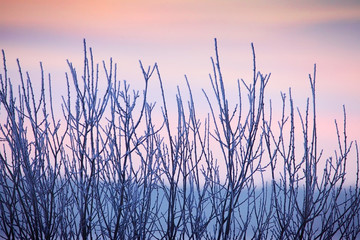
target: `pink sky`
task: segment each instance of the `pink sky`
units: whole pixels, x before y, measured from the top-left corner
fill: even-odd
[[[34,1],[0,0],[0,48],[5,50],[9,69],[14,83],[18,83],[15,58],[19,58],[25,70],[29,70],[35,77],[39,76],[39,61],[43,61],[45,70],[51,73],[55,84],[60,90],[64,83],[64,72],[68,70],[65,59],[81,64],[82,54],[82,39],[86,38],[89,46],[93,47],[96,61],[107,60],[111,57],[118,63],[120,79],[127,78],[135,88],[141,75],[138,65],[138,59],[142,59],[146,66],[158,61],[169,95],[174,93],[176,85],[184,86],[184,74],[187,74],[194,90],[200,92],[201,87],[210,90],[208,74],[211,70],[210,56],[213,56],[213,37],[218,38],[221,61],[227,86],[231,89],[239,78],[249,79],[252,70],[251,41],[255,44],[257,56],[258,69],[265,73],[272,72],[268,92],[274,103],[278,103],[280,98],[279,91],[287,92],[291,86],[296,105],[303,106],[309,93],[308,74],[313,72],[313,63],[317,64],[317,94],[320,137],[324,142],[320,147],[334,146],[336,142],[333,122],[336,117],[341,123],[342,117],[342,104],[347,105],[349,138],[360,140],[360,3],[356,1],[325,0],[317,1],[303,0],[294,1],[276,0],[272,1],[262,0],[249,1],[233,0],[199,0],[195,1],[185,0],[162,1],[126,0],[48,1],[40,0]],[[205,101],[200,95],[198,102]]]

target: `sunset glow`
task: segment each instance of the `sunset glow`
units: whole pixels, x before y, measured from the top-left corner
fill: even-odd
[[[82,54],[82,41],[85,37],[89,46],[93,47],[96,61],[107,60],[111,57],[118,63],[120,79],[128,78],[133,87],[140,86],[138,59],[143,60],[146,65],[159,64],[167,87],[171,93],[176,91],[176,85],[184,86],[184,74],[187,74],[194,90],[200,93],[201,88],[210,89],[208,74],[212,70],[209,57],[213,55],[213,38],[218,38],[220,55],[226,83],[229,88],[236,85],[236,79],[250,80],[252,68],[251,42],[255,44],[258,69],[265,73],[271,72],[272,76],[269,85],[268,96],[278,103],[280,99],[280,91],[286,92],[292,86],[295,104],[303,106],[307,96],[310,96],[308,74],[313,72],[314,63],[317,64],[317,96],[320,131],[319,140],[324,142],[321,148],[326,148],[328,144],[336,144],[334,120],[342,121],[342,104],[347,106],[349,139],[360,141],[360,1],[287,1],[283,0],[275,1],[258,0],[254,1],[220,1],[216,0],[184,1],[171,1],[159,0],[153,1],[131,0],[53,1],[14,1],[0,0],[0,48],[5,50],[9,70],[14,85],[19,84],[16,62],[16,57],[20,59],[22,66],[36,77],[39,72],[39,61],[43,62],[45,71],[52,74],[53,84],[60,89],[64,82],[64,72],[68,71],[66,59],[72,61],[81,68]],[[199,95],[198,104],[204,103],[204,97]]]

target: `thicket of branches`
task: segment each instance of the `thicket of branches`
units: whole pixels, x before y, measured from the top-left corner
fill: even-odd
[[[132,90],[127,82],[117,80],[117,65],[112,63],[100,65],[94,63],[92,50],[87,48],[84,40],[84,63],[81,75],[69,61],[69,72],[66,76],[67,94],[61,103],[53,103],[50,75],[46,77],[41,63],[41,83],[40,96],[35,93],[29,73],[24,74],[18,60],[20,86],[13,86],[8,75],[5,55],[3,50],[3,71],[0,77],[0,142],[0,236],[5,239],[232,239],[354,239],[360,236],[360,221],[359,160],[357,143],[347,141],[345,108],[343,126],[334,125],[338,136],[338,149],[333,157],[324,157],[318,147],[316,115],[315,87],[316,67],[309,77],[312,96],[308,99],[305,112],[295,108],[291,94],[282,94],[282,119],[273,121],[271,102],[265,102],[266,87],[270,77],[259,72],[256,68],[255,54],[253,46],[253,79],[249,82],[242,80],[237,82],[238,100],[228,99],[220,66],[217,44],[215,39],[215,57],[211,59],[213,71],[210,75],[211,92],[202,91],[210,109],[207,116],[198,116],[190,84],[186,78],[189,99],[183,99],[180,89],[176,95],[177,118],[170,118],[161,75],[157,64],[146,68],[139,62],[144,80],[144,88],[142,92]],[[160,108],[146,98],[150,81],[159,82]],[[348,160],[356,164],[357,172],[356,181],[350,188],[344,185]],[[296,118],[301,120],[297,126],[303,138],[295,138]],[[162,113],[162,121],[154,120],[155,111]],[[263,172],[271,173],[271,181],[264,180]],[[347,160],[351,149],[355,152],[355,159]],[[62,110],[62,117],[58,118],[54,108]],[[104,91],[99,91],[99,84],[107,86]],[[295,148],[300,143],[304,149]],[[101,70],[105,77],[99,78]]]

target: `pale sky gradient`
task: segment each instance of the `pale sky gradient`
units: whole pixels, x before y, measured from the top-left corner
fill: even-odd
[[[302,1],[268,0],[243,1],[229,0],[175,0],[171,1],[159,0],[154,1],[136,0],[83,0],[79,1],[11,0],[0,0],[0,48],[6,50],[7,62],[13,82],[18,84],[18,77],[15,59],[19,58],[24,69],[29,71],[34,79],[39,79],[39,61],[43,62],[45,71],[51,73],[56,89],[63,89],[65,81],[64,72],[68,71],[66,59],[74,62],[81,69],[82,53],[82,39],[86,37],[88,45],[93,47],[96,61],[107,60],[112,56],[119,68],[119,78],[129,80],[133,87],[140,88],[142,82],[138,62],[140,58],[146,66],[158,62],[170,99],[175,92],[176,85],[184,86],[184,74],[187,74],[195,92],[201,93],[201,87],[210,90],[208,75],[211,71],[211,65],[209,57],[214,55],[213,44],[214,36],[218,39],[221,60],[227,87],[232,90],[238,78],[250,79],[252,68],[251,41],[255,44],[257,56],[258,69],[264,73],[271,72],[272,76],[268,90],[268,96],[272,98],[274,103],[279,103],[280,91],[287,92],[291,86],[296,105],[303,107],[307,96],[310,96],[308,76],[313,70],[313,64],[317,63],[317,91],[319,131],[320,148],[333,148],[336,144],[334,118],[342,122],[342,104],[347,105],[349,138],[360,140],[360,1],[338,0]],[[204,101],[203,96],[199,94],[199,104]],[[237,95],[228,90],[229,94]]]

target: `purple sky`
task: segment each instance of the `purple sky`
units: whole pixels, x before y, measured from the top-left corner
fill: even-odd
[[[141,75],[138,65],[139,58],[148,66],[158,61],[170,98],[177,85],[184,87],[184,73],[188,76],[194,90],[200,92],[201,87],[210,90],[208,75],[211,70],[210,56],[214,56],[213,37],[218,38],[221,61],[227,88],[232,89],[239,77],[249,81],[252,69],[252,59],[250,43],[254,42],[257,55],[258,69],[264,73],[272,72],[267,95],[276,105],[280,99],[280,91],[287,92],[291,86],[295,104],[303,108],[307,96],[310,96],[308,76],[313,70],[313,64],[317,63],[317,92],[320,147],[327,149],[336,146],[334,119],[342,120],[342,104],[347,105],[349,138],[360,140],[360,1],[334,0],[309,1],[261,0],[250,1],[232,0],[197,0],[150,1],[140,0],[125,1],[119,0],[45,1],[41,0],[33,1],[10,1],[0,0],[0,48],[5,50],[11,78],[14,84],[19,83],[15,59],[19,58],[24,69],[29,71],[35,82],[39,77],[39,61],[42,61],[46,72],[50,72],[56,89],[63,89],[65,81],[64,72],[68,71],[66,59],[74,62],[81,69],[82,56],[82,39],[86,37],[88,45],[93,47],[96,61],[107,60],[112,57],[119,67],[119,78],[129,80],[133,87],[142,86]],[[199,105],[205,99],[199,94]],[[229,91],[229,96],[237,94]]]

